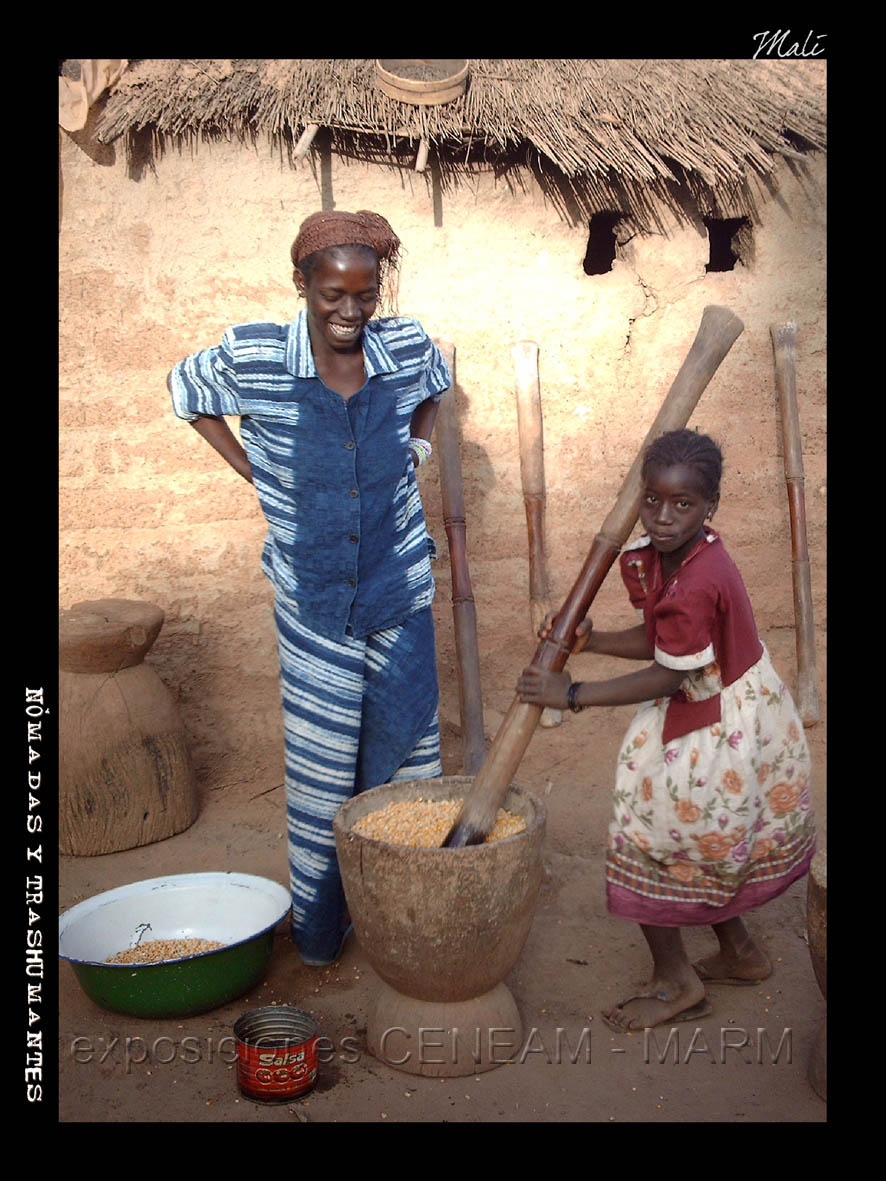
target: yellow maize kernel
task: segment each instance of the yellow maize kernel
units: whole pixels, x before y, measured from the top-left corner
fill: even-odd
[[[225,943],[198,938],[153,940],[142,943],[138,946],[117,953],[106,960],[107,963],[140,964],[161,962],[200,954],[223,947]]]
[[[441,847],[464,804],[464,800],[426,800],[419,798],[407,801],[395,801],[357,820],[351,830],[358,835],[394,844],[415,847]],[[484,843],[491,843],[526,830],[527,825],[523,817],[499,808],[493,827],[487,835]]]

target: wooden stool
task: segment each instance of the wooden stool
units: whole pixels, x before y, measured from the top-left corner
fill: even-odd
[[[78,603],[59,615],[60,721],[59,782],[59,848],[64,855],[89,856],[129,849],[165,839],[191,826],[199,811],[196,781],[176,703],[154,669],[142,661],[158,636],[165,617],[161,609],[146,602],[106,599]]]

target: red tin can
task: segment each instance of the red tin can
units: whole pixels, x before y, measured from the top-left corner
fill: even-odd
[[[237,1083],[242,1094],[254,1102],[281,1103],[306,1095],[316,1083],[318,1071],[317,1052],[318,1033],[316,1024],[309,1014],[293,1006],[273,1005],[245,1012],[235,1023],[233,1028],[238,1054]]]

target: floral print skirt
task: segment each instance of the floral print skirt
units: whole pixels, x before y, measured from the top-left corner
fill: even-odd
[[[607,902],[612,914],[649,925],[672,926],[714,924],[732,918],[773,898],[806,872],[815,848],[815,829],[810,790],[810,757],[802,725],[791,696],[764,650],[763,657],[732,685],[721,689],[721,721],[663,744],[662,735],[668,699],[646,703],[637,711],[620,750],[606,858]]]

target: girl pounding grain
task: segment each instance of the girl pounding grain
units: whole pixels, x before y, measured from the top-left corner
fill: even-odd
[[[639,923],[654,959],[649,988],[604,1012],[605,1022],[620,1032],[697,1018],[710,1012],[705,983],[757,984],[771,973],[769,959],[747,932],[740,915],[778,895],[807,871],[816,844],[810,797],[810,759],[803,728],[788,691],[775,672],[758,633],[745,587],[719,536],[707,525],[718,505],[722,456],[709,437],[684,429],[663,434],[647,448],[642,473],[644,488],[639,519],[646,533],[621,554],[621,572],[632,603],[643,615],[643,624],[620,632],[597,632],[588,619],[577,629],[574,650],[654,662],[640,671],[605,681],[572,683],[568,674],[527,667],[516,686],[522,701],[562,709],[642,703],[624,739],[619,756],[606,859],[607,897],[610,913]],[[710,924],[718,940],[718,952],[692,965],[684,949],[681,927]]]
[[[372,320],[385,280],[397,269],[400,242],[383,216],[367,211],[355,213],[317,212],[305,220],[291,249],[295,286],[307,305],[290,324],[247,324],[228,328],[220,345],[197,353],[176,365],[168,380],[176,414],[187,420],[256,491],[269,526],[261,564],[273,586],[283,708],[293,938],[305,963],[318,967],[335,961],[349,931],[332,830],[335,811],[355,793],[391,780],[441,776],[430,558],[432,554],[414,469],[428,457],[437,404],[452,382],[441,354],[414,319],[394,317]],[[222,416],[241,416],[241,446]]]

